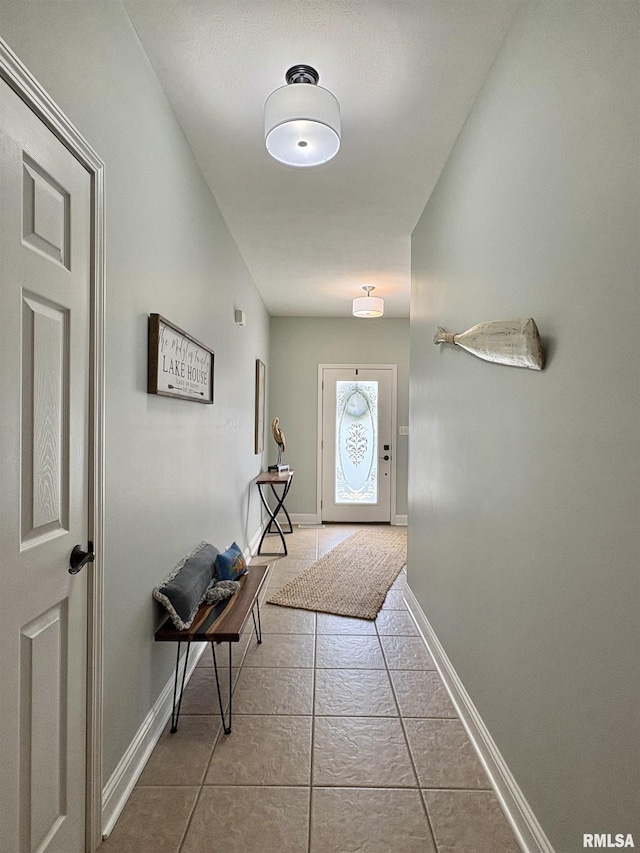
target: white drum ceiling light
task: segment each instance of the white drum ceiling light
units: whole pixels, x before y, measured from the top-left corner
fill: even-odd
[[[304,168],[320,165],[332,159],[340,149],[340,109],[338,101],[332,93],[318,85],[319,73],[308,65],[296,65],[289,69],[285,76],[287,85],[276,90],[268,97],[265,106],[265,141],[268,152],[277,160],[287,165]]]
[[[370,285],[366,285],[361,288],[367,293],[367,296],[353,299],[353,316],[357,317],[368,318],[381,317],[384,313],[384,300],[379,297],[373,297],[369,294],[376,288]]]

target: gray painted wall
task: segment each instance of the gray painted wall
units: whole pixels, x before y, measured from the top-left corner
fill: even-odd
[[[270,377],[269,422],[277,415],[285,432],[287,443],[285,459],[297,471],[287,504],[289,510],[296,513],[316,513],[317,445],[318,363],[396,363],[398,367],[398,425],[406,425],[408,421],[409,342],[409,321],[405,319],[305,318],[273,317],[271,321],[271,340],[268,373]],[[402,515],[407,513],[407,437],[396,437],[397,478],[396,483],[396,513]],[[275,445],[269,433],[267,450],[271,461],[275,461]],[[351,308],[347,299],[344,310]]]
[[[1,34],[106,162],[107,213],[107,359],[104,778],[106,782],[170,676],[176,650],[151,641],[161,614],[151,596],[152,587],[203,537],[222,547],[236,538],[243,547],[260,526],[259,501],[248,485],[261,468],[261,458],[253,455],[255,358],[268,359],[268,314],[125,14],[118,2],[3,2],[0,17]],[[147,313],[157,311],[215,349],[215,405],[209,406],[146,395]],[[233,306],[242,307],[249,319],[245,329],[234,326]]]
[[[640,842],[639,771],[639,566],[640,402],[638,329],[639,309],[639,6],[635,3],[524,3],[413,235],[410,399],[409,582],[483,718],[558,853],[582,850],[582,832],[635,832],[636,847]],[[436,323],[456,333],[484,320],[534,316],[547,345],[548,365],[541,374],[485,363],[457,348],[431,344]]]

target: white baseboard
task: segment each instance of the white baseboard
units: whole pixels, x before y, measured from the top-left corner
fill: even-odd
[[[293,525],[305,524],[306,525],[318,525],[322,524],[320,515],[315,513],[290,513],[291,521]],[[396,515],[390,524],[400,526],[407,526],[408,522],[408,518],[407,515]]]
[[[103,839],[108,837],[121,813],[157,742],[171,714],[172,708],[174,677],[173,673],[152,708],[103,789],[102,796],[102,833]],[[192,647],[186,676],[185,685],[189,680],[201,655],[205,649],[205,644],[198,645]]]
[[[320,517],[315,513],[290,513],[292,525],[299,524],[309,524],[316,525],[322,523]]]
[[[487,728],[460,679],[413,592],[407,587],[404,594],[405,602],[432,657],[458,714],[486,772],[493,789],[524,853],[554,853],[553,848],[518,785]]]
[[[293,525],[303,524],[318,525],[322,523],[321,518],[318,514],[310,513],[290,513],[291,520]],[[392,525],[401,526],[407,526],[408,522],[408,518],[407,515],[396,515],[391,522]]]
[[[258,529],[254,535],[250,540],[246,548],[244,549],[243,554],[247,563],[250,562],[251,556],[256,552],[263,532],[267,524],[268,519],[262,521]]]

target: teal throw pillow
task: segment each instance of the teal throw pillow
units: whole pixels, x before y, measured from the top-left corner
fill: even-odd
[[[218,554],[215,563],[215,571],[216,575],[219,580],[229,580],[233,581],[237,580],[248,571],[247,565],[241,550],[235,541],[226,552]]]

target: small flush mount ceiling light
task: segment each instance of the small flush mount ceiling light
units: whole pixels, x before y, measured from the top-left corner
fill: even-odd
[[[375,286],[366,285],[361,288],[367,293],[367,296],[353,299],[353,316],[366,318],[381,317],[384,313],[384,300],[379,297],[371,297],[371,291],[375,290]]]
[[[287,165],[304,168],[320,165],[332,159],[340,148],[340,110],[338,101],[332,93],[318,85],[319,73],[308,65],[296,65],[289,69],[285,76],[287,85],[274,91],[265,102],[265,141],[268,152],[277,160]]]

